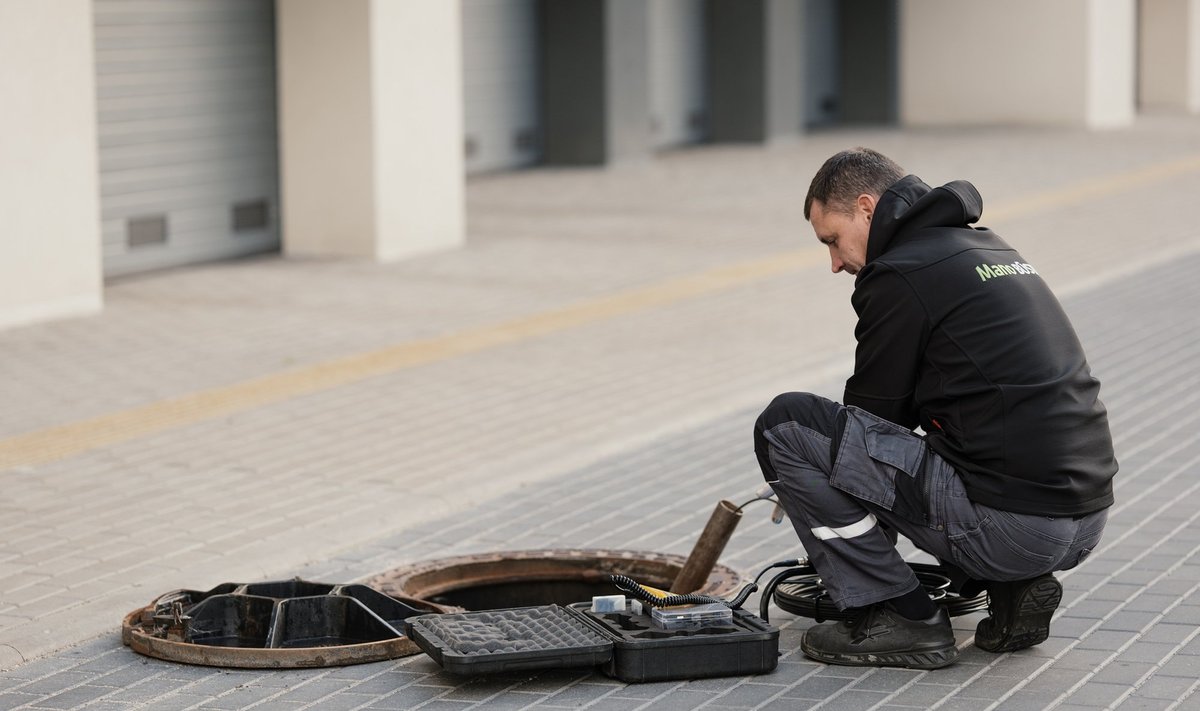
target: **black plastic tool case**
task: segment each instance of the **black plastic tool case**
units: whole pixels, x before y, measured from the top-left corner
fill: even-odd
[[[654,625],[648,615],[629,612],[592,613],[588,602],[564,607],[553,605],[445,615],[423,615],[405,620],[406,634],[447,671],[468,676],[509,671],[602,665],[605,674],[627,682],[639,682],[759,674],[775,669],[778,656],[778,630],[746,611],[735,610],[732,622],[692,629],[664,630]]]
[[[586,617],[604,631],[614,644],[614,653],[602,668],[605,674],[626,682],[642,682],[762,674],[774,670],[778,661],[778,630],[752,614],[740,609],[734,610],[732,622],[691,629],[664,630],[654,625],[648,614],[635,614],[631,612],[592,613],[589,603],[574,603],[569,609]]]

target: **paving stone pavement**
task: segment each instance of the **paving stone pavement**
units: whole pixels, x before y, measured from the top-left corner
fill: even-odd
[[[994,223],[1059,290],[1103,383],[1122,467],[1106,540],[1085,565],[1062,576],[1066,593],[1050,640],[1036,649],[993,657],[969,644],[976,616],[957,619],[961,663],[938,672],[840,669],[807,662],[797,650],[808,621],[780,613],[782,656],[776,672],[758,677],[625,686],[594,674],[560,672],[463,680],[442,673],[425,657],[329,670],[264,673],[202,669],[143,659],[121,647],[113,630],[123,613],[168,589],[291,576],[350,581],[417,559],[484,550],[577,546],[687,551],[716,500],[748,495],[758,484],[748,434],[756,408],[780,390],[805,388],[836,397],[850,357],[849,279],[828,277],[820,250],[801,247],[796,267],[643,305],[487,350],[358,380],[35,465],[0,472],[0,677],[0,708],[160,709],[633,708],[1200,708],[1200,558],[1194,363],[1200,343],[1200,237],[1185,206],[1200,187],[1198,171],[1178,162],[1200,149],[1200,126],[1166,118],[1115,134],[996,130],[942,134],[850,131],[765,149],[706,149],[671,155],[652,165],[600,171],[539,171],[472,181],[472,244],[464,251],[383,267],[342,262],[255,260],[126,281],[110,287],[106,315],[1,333],[4,401],[23,403],[1,425],[12,436],[342,356],[634,290],[748,258],[768,258],[809,238],[794,197],[822,157],[845,144],[875,144],[933,180],[973,177],[999,217]],[[743,521],[723,560],[745,573],[799,552],[791,530],[768,523],[765,508]]]

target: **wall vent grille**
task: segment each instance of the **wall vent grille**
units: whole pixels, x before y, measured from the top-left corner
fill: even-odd
[[[232,229],[236,232],[265,229],[270,224],[270,211],[266,199],[234,204],[232,208]]]
[[[163,244],[167,243],[168,229],[166,214],[132,217],[127,220],[127,243],[129,247],[134,248],[158,244]]]

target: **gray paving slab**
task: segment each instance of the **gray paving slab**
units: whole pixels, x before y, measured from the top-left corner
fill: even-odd
[[[761,707],[763,709],[767,711],[802,711],[813,708],[822,702],[814,699],[804,699],[783,697],[771,701]]]

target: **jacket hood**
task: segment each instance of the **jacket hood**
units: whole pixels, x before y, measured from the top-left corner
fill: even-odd
[[[966,227],[980,218],[982,211],[982,198],[974,186],[965,180],[954,181],[937,188],[931,188],[915,175],[908,175],[891,186],[877,203],[868,237],[866,263],[870,263],[907,235],[921,229],[933,227]]]

